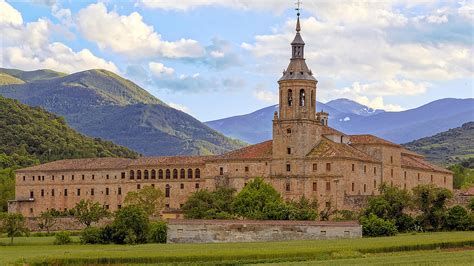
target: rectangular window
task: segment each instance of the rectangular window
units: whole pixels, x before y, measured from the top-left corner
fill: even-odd
[[[180,185],[180,189],[184,189],[184,184],[182,182]]]
[[[51,196],[55,197],[53,196],[55,196],[55,191],[53,188],[51,191]]]
[[[431,182],[433,182],[433,175],[431,175],[430,178]]]
[[[317,163],[314,163],[313,166],[313,171],[317,171]]]
[[[141,185],[139,184],[137,184],[137,190],[140,190],[141,189]]]
[[[68,196],[68,190],[66,189],[64,189],[64,196]]]
[[[366,184],[364,184],[364,192],[366,192],[367,188]]]
[[[288,164],[286,166],[286,171],[289,172],[291,171],[291,166],[292,165]]]
[[[364,173],[368,172],[367,171],[367,167],[368,166],[364,165]]]
[[[352,170],[354,173],[355,169],[355,164],[352,164]]]
[[[404,178],[406,181],[407,177],[407,173],[408,172],[404,171]]]
[[[224,174],[224,170],[223,167],[220,167],[220,175],[223,175]]]
[[[352,187],[352,192],[354,192],[355,188],[355,184],[353,181],[352,185],[351,189]]]
[[[92,175],[92,180],[94,180],[95,179],[95,175]]]
[[[117,205],[117,209],[121,209],[122,207],[122,205]]]
[[[390,156],[390,162],[393,163],[393,156]]]
[[[417,174],[418,181],[420,181],[421,177],[420,178],[420,173]]]
[[[378,187],[377,186],[377,183],[375,179],[374,181],[374,188]]]
[[[326,171],[331,171],[331,163],[326,163]]]
[[[34,191],[30,191],[30,198],[34,198]]]
[[[330,181],[327,181],[326,184],[326,190],[329,191],[331,190],[331,185]]]
[[[317,191],[317,182],[313,182],[313,191]]]
[[[77,189],[77,196],[80,196],[80,189]]]
[[[285,189],[287,192],[291,191],[291,185],[288,181],[285,185]]]
[[[61,180],[64,181],[64,177],[65,179],[64,175],[62,175]]]
[[[53,182],[55,178],[53,174],[52,178]]]
[[[118,195],[121,195],[122,193],[121,187],[119,187],[118,190]]]
[[[94,188],[91,188],[91,196],[94,196]]]
[[[107,179],[109,179],[109,175],[107,173],[106,178]]]
[[[165,189],[165,197],[168,198],[170,197],[170,187],[168,184]]]
[[[109,209],[109,205],[105,205],[105,209],[109,210],[107,209]]]
[[[71,178],[71,180],[74,180],[74,175],[72,175]]]
[[[23,181],[26,181],[26,176],[23,176]]]
[[[376,175],[376,169],[378,168],[374,167],[374,175]]]
[[[245,166],[245,172],[249,172],[249,166]]]
[[[44,189],[41,189],[41,197],[44,197]]]
[[[106,188],[106,192],[105,190],[107,196],[108,194],[109,196],[109,188]]]
[[[196,189],[199,189],[200,188],[200,184],[198,183],[196,183],[195,186]]]
[[[391,169],[391,177],[395,176],[394,175],[394,169]]]
[[[287,154],[290,155],[291,153],[291,148],[288,147],[287,150]]]
[[[85,180],[85,175],[82,175],[82,180]]]
[[[121,178],[124,179],[125,179],[125,174],[126,176],[125,172],[122,172],[121,174]],[[120,206],[120,205],[119,204],[119,206]]]

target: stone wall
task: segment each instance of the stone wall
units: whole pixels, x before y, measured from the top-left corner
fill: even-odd
[[[55,219],[55,225],[49,231],[76,231],[81,230],[85,228],[85,226],[77,221],[74,217],[59,217]],[[39,220],[35,217],[27,217],[25,221],[26,225],[29,230],[33,232],[46,231],[39,228],[38,225]],[[98,223],[91,224],[94,226],[103,226],[112,222],[112,219],[103,219]]]
[[[168,220],[167,243],[206,243],[229,242],[246,242],[269,241],[306,240],[330,239],[341,238],[358,238],[362,237],[362,227],[356,222],[327,222],[305,221],[262,221],[240,220]]]

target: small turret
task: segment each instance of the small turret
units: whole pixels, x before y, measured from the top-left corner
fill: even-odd
[[[323,110],[321,112],[317,112],[316,115],[316,119],[322,124],[320,125],[327,126],[328,126],[328,118],[329,114]]]

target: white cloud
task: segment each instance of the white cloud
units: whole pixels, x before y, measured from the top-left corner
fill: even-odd
[[[149,65],[149,67],[153,75],[154,74],[156,76],[160,76],[164,74],[167,75],[171,75],[174,73],[174,69],[169,67],[164,66],[162,63],[154,62],[150,62]]]
[[[9,13],[16,14],[20,14],[14,20],[15,23],[0,23],[0,32],[2,33],[1,52],[1,63],[3,67],[19,68],[25,70],[33,70],[43,68],[47,68],[64,72],[75,72],[93,68],[103,68],[115,72],[119,72],[115,64],[96,56],[89,49],[83,49],[76,52],[66,45],[60,42],[52,42],[48,39],[56,30],[60,30],[58,26],[45,19],[39,19],[36,21],[23,24],[21,14],[7,3],[0,2],[2,12],[7,9]]]
[[[339,90],[342,95],[348,93],[363,95],[380,96],[386,96],[403,95],[410,96],[422,94],[426,92],[429,84],[425,83],[416,83],[409,80],[386,80],[382,81],[373,83],[362,84],[359,82],[354,82],[351,87],[343,88]]]
[[[10,5],[3,0],[0,0],[0,24],[23,25],[23,21],[21,13],[15,9]]]
[[[155,57],[160,56],[171,58],[190,58],[201,57],[204,53],[203,47],[195,40],[183,38],[173,42],[162,40],[161,36],[155,32],[153,26],[148,25],[144,22],[142,17],[138,12],[134,12],[127,16],[121,15],[114,11],[107,12],[107,8],[104,4],[100,3],[90,5],[78,12],[77,19],[77,26],[79,30],[85,38],[96,43],[102,49],[110,49],[115,52],[123,54],[133,58]]]
[[[270,91],[267,89],[266,89],[264,84],[259,84],[254,88],[253,92],[253,96],[257,99],[266,103],[273,104],[277,104],[279,101],[279,97],[277,92]]]
[[[190,112],[189,108],[183,105],[171,102],[167,103],[169,106],[173,108],[184,112],[190,114]]]
[[[359,96],[354,99],[354,100],[359,103],[367,106],[374,109],[382,109],[388,111],[402,111],[405,109],[398,105],[388,104],[384,104],[384,101],[382,97],[376,97],[372,99],[367,98],[369,97],[363,96]]]

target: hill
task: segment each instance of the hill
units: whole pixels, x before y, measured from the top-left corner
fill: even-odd
[[[26,82],[30,82],[38,80],[45,80],[60,77],[66,76],[67,74],[46,69],[37,70],[33,71],[24,71],[16,69],[12,69],[0,68],[0,73],[5,73],[18,79],[23,81],[23,83]]]
[[[17,84],[23,84],[24,82],[22,80],[10,75],[6,73],[0,73],[0,86],[4,85]]]
[[[454,99],[448,98],[435,101],[414,109],[398,112],[386,112],[382,110],[375,110],[346,99],[340,99],[325,103],[316,102],[317,111],[323,110],[329,113],[329,126],[348,134],[372,134],[397,143],[403,143],[438,133],[474,120],[474,99]],[[245,115],[237,116],[206,122],[212,128],[232,137],[244,140],[251,143],[255,143],[270,139],[272,132],[272,126],[273,112],[278,110],[278,105],[273,105]]]
[[[402,145],[407,148],[418,153],[425,155],[427,159],[433,162],[446,165],[460,163],[469,158],[474,158],[474,122],[467,122],[460,127],[449,129],[448,131],[442,132],[432,136],[423,138],[404,144]]]
[[[226,137],[205,125],[186,113],[173,109],[134,83],[106,70],[89,70],[69,75],[43,79],[37,79],[21,84],[17,84],[0,86],[0,95],[16,99],[31,106],[40,106],[49,111],[65,117],[67,121],[73,128],[86,135],[110,140],[146,155],[203,155],[220,153],[242,147],[243,143]],[[14,70],[15,75],[20,76],[19,70]]]

